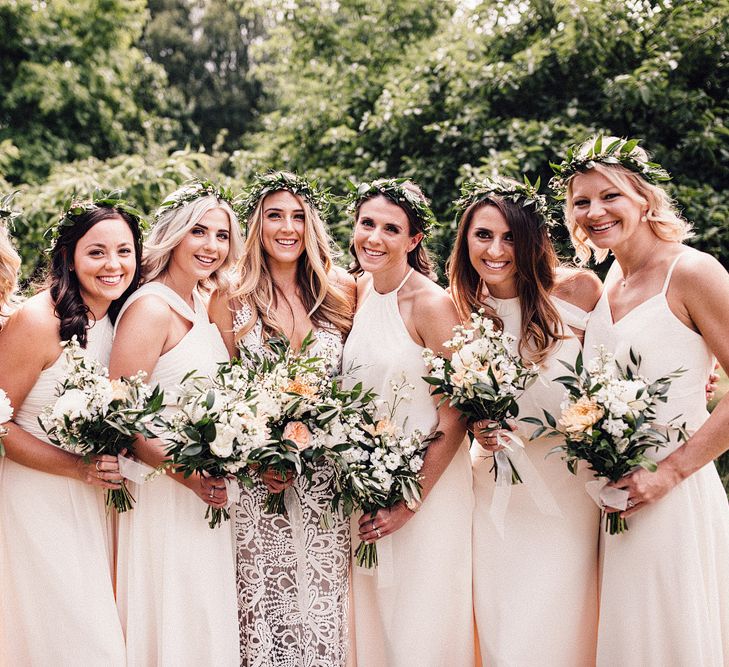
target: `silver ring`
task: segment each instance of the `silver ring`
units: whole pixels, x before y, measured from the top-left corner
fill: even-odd
[[[96,470],[97,472],[101,472],[101,469],[99,467],[99,460],[96,460],[95,465]]]
[[[211,500],[214,496],[214,490],[211,490],[210,494],[209,492],[209,497]]]
[[[635,502],[631,499],[630,498],[627,500],[626,507],[628,508],[632,508],[635,506]]]
[[[378,528],[375,528],[375,532],[376,532],[378,538],[381,538],[381,534],[379,526]]]

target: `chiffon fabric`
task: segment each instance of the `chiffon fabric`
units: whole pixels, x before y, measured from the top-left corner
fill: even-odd
[[[493,456],[474,441],[472,447],[475,504],[473,527],[473,570],[474,608],[483,665],[505,666],[576,667],[594,664],[597,634],[599,509],[585,492],[584,483],[592,478],[591,473],[582,469],[577,476],[570,473],[558,454],[547,455],[561,441],[554,437],[529,438],[535,427],[516,420],[517,434],[525,444],[525,454],[557,503],[562,516],[545,515],[540,511],[525,484],[512,485],[502,536],[489,514],[496,484],[493,468]],[[551,297],[563,323],[563,334],[567,336],[541,365],[539,378],[519,398],[519,417],[544,418],[543,409],[558,417],[565,388],[553,380],[567,372],[560,359],[573,365],[581,347],[569,327],[584,330],[588,314],[573,305]],[[514,349],[518,349],[522,321],[520,299],[497,299],[489,296],[488,303],[502,320],[505,330],[516,338]]]
[[[699,665],[710,667],[729,666],[729,505],[714,464],[709,463],[673,488],[667,495],[628,518],[628,532],[602,536],[602,574],[597,663],[606,667],[616,665],[632,666]],[[630,348],[642,358],[640,372],[651,381],[683,367],[686,371],[671,383],[666,404],[659,404],[656,420],[661,425],[680,415],[680,423],[686,422],[689,432],[695,432],[707,418],[704,385],[715,360],[702,336],[685,326],[671,311],[666,296],[674,266],[686,253],[695,251],[686,249],[670,265],[662,290],[614,323],[608,298],[608,286],[613,282],[611,269],[601,298],[589,321],[585,343],[586,354],[602,343],[623,364],[628,361]],[[670,445],[646,453],[658,462],[682,445],[675,437]]]
[[[241,497],[235,515],[236,566],[241,650],[241,665],[287,667],[337,666],[346,664],[348,647],[348,572],[350,545],[349,521],[340,513],[331,513],[331,481],[334,471],[329,462],[316,465],[310,483],[299,477],[285,493],[286,514],[269,514],[262,509],[267,492],[265,485],[257,478],[252,489],[241,484]],[[311,353],[324,358],[331,369],[338,371],[341,363],[342,339],[340,332],[324,329],[316,329]],[[263,356],[267,353],[263,341],[261,320],[257,319],[254,325],[238,342],[239,347]],[[249,323],[253,315],[249,304],[244,304],[234,315],[234,332],[238,332]],[[323,521],[325,515],[331,515],[328,522]]]
[[[377,541],[379,566],[371,570],[355,567],[352,576],[357,663],[359,667],[443,667],[449,665],[474,665],[474,645],[471,572],[471,529],[473,498],[470,458],[464,442],[418,511],[400,530]],[[355,316],[353,326],[344,348],[343,369],[353,368],[353,382],[361,381],[364,387],[373,387],[382,399],[391,403],[393,398],[392,384],[406,380],[413,388],[408,391],[410,398],[399,405],[395,418],[407,433],[417,428],[428,434],[438,425],[435,403],[423,378],[428,373],[421,356],[423,348],[412,340],[399,312],[398,291],[411,275],[411,270],[397,289],[382,295],[372,287],[363,298]],[[355,515],[352,526],[356,535],[358,521]],[[360,543],[353,534],[353,548]]]
[[[0,457],[0,665],[99,665],[122,666],[125,662],[124,641],[114,599],[104,496],[104,490],[76,479],[35,470]],[[51,366],[43,370],[16,414],[15,423],[40,440],[48,441],[37,420],[43,408],[54,403],[58,384],[65,374],[62,354]],[[112,326],[107,316],[89,327],[87,346],[82,355],[108,366],[112,337]]]
[[[231,522],[224,522],[218,528],[210,529],[205,514],[208,506],[193,492],[169,477],[163,475],[142,485],[129,484],[136,501],[134,510],[120,516],[117,591],[119,610],[127,641],[128,665],[135,667],[201,665],[231,666],[238,664],[238,643],[237,612]],[[200,375],[214,375],[217,363],[228,361],[228,353],[216,326],[210,323],[204,303],[199,294],[193,292],[194,310],[175,292],[161,283],[153,282],[144,285],[128,299],[119,316],[120,322],[128,306],[138,299],[152,295],[163,300],[177,313],[191,322],[192,327],[176,346],[161,356],[148,380],[151,385],[159,384],[165,391],[166,415],[173,414],[176,387],[187,373],[194,370]]]

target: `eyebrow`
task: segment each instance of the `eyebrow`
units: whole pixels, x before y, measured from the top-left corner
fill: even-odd
[[[104,248],[109,247],[105,244],[100,242],[93,242],[83,247],[87,248],[94,248],[92,247]],[[127,246],[132,246],[133,244],[127,241],[123,241],[116,244],[116,247]],[[114,247],[113,245],[112,243],[112,247]]]
[[[276,211],[279,212],[284,210],[283,208],[274,206],[269,206],[271,207],[265,207],[264,212],[272,211]],[[299,208],[292,211],[295,213],[301,213],[305,212],[303,208]]]

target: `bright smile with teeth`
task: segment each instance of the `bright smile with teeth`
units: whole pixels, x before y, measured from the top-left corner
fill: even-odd
[[[288,247],[292,247],[297,243],[297,239],[276,239],[276,242],[281,245],[288,248]]]
[[[369,256],[372,257],[380,257],[386,254],[385,252],[379,251],[374,250],[366,248],[363,248],[364,253]]]
[[[604,223],[597,225],[590,225],[590,229],[592,232],[599,233],[603,232],[609,229],[618,224],[618,221],[612,221],[610,222]]]
[[[483,260],[483,262],[487,268],[494,270],[500,270],[507,266],[509,263],[508,261],[504,261],[496,262],[487,260]]]
[[[209,266],[213,264],[216,260],[214,258],[210,258],[197,255],[195,255],[195,258],[199,261],[205,265]]]
[[[122,279],[122,275],[118,275],[116,276],[97,276],[98,280],[105,285],[110,286],[114,286],[120,283]]]

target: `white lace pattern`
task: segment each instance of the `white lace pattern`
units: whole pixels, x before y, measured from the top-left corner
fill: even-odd
[[[267,491],[262,483],[256,482],[252,490],[241,486],[241,499],[235,513],[236,560],[241,654],[241,665],[247,667],[334,667],[346,664],[348,641],[348,569],[350,549],[349,521],[340,514],[334,514],[327,529],[322,526],[322,518],[330,512],[329,482],[333,471],[329,464],[320,464],[314,472],[311,483],[299,478],[286,493],[288,512],[284,515],[263,513],[262,507]],[[320,328],[314,332],[316,353],[327,358],[331,367],[338,370],[341,363],[342,339],[340,333]],[[238,342],[239,349],[244,347],[258,354],[265,354],[260,318]],[[252,318],[251,308],[246,304],[234,314],[234,332],[240,331]]]

